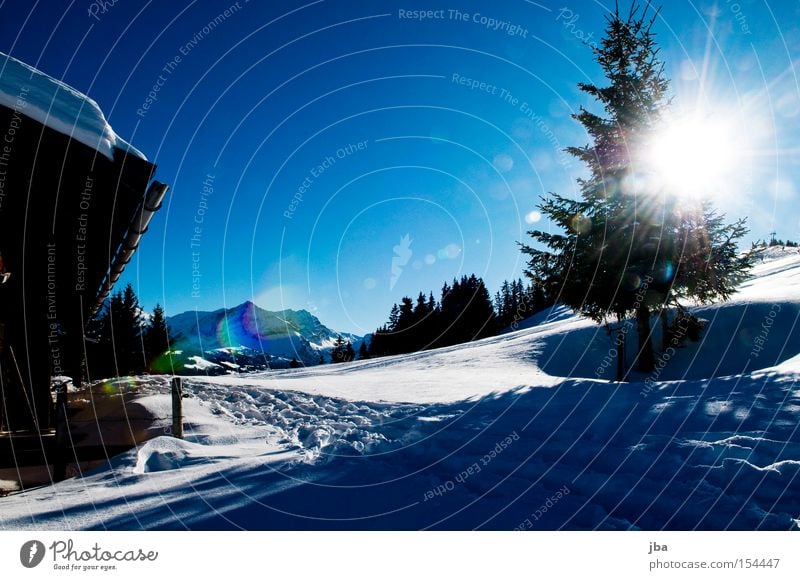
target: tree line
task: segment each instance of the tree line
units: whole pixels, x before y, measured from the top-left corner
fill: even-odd
[[[769,242],[768,245],[770,247],[779,246],[783,246],[787,247],[794,248],[798,247],[798,242],[793,241],[788,239],[785,242],[781,239],[776,238],[772,237]],[[761,242],[762,244],[767,245],[767,243]]]
[[[376,357],[413,352],[459,344],[495,335],[506,327],[514,327],[522,320],[552,304],[541,286],[533,283],[525,285],[521,279],[504,282],[493,300],[482,278],[473,275],[453,279],[452,284],[444,283],[438,302],[432,293],[420,292],[415,300],[407,296],[391,308],[387,323],[377,329],[373,334],[368,347],[362,346],[367,357]]]
[[[492,301],[483,280],[475,275],[465,276],[443,285],[439,301],[435,299],[432,292],[419,294],[416,301],[406,296],[391,308],[388,323],[376,330],[370,342],[364,339],[357,352],[351,341],[338,335],[328,356],[320,354],[319,364],[338,363],[453,345],[494,335],[504,328],[515,327],[517,323],[550,304],[542,288],[534,284],[525,285],[521,279],[504,282]],[[87,328],[85,374],[87,378],[138,374],[145,372],[172,371],[169,361],[170,337],[163,308],[157,304],[149,315],[143,310],[132,286],[128,284],[125,288],[112,294]],[[292,369],[303,365],[295,357],[289,364]]]
[[[150,369],[169,349],[169,335],[163,308],[157,304],[149,315],[146,316],[130,283],[123,290],[114,292],[104,304],[98,315],[91,322],[86,333],[86,364],[85,373],[88,378],[139,374]]]

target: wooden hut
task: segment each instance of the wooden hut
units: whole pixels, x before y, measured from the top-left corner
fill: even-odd
[[[76,90],[19,61],[0,53],[0,272],[0,431],[33,430],[40,432],[53,425],[51,377],[66,374],[77,384],[81,383],[85,326],[112,288],[136,249],[153,213],[159,209],[167,187],[153,180],[155,166],[113,132],[96,103]]]

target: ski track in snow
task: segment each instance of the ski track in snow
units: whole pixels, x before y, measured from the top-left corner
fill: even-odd
[[[515,332],[456,347],[348,364],[235,376],[186,378],[186,440],[158,436],[82,477],[1,499],[0,529],[517,529],[796,529],[800,507],[800,436],[797,430],[800,407],[800,330],[796,322],[800,299],[800,253],[772,251],[732,303],[697,309],[710,322],[703,343],[682,348],[650,390],[639,375],[623,385],[599,379],[594,372],[610,346],[604,330],[561,309],[538,315]],[[160,418],[170,415],[167,379],[142,377],[129,386],[140,394],[135,400]],[[761,354],[751,355],[753,335],[776,303],[782,308]],[[163,419],[150,428],[159,436],[167,425]]]

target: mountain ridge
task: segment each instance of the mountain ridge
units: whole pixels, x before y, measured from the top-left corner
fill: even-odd
[[[269,368],[287,368],[293,358],[305,366],[320,364],[321,357],[328,361],[337,336],[350,341],[356,350],[365,338],[352,333],[335,331],[321,322],[317,316],[304,309],[267,310],[248,300],[239,305],[207,311],[191,310],[167,317],[167,325],[170,331],[173,361],[178,369],[205,374],[262,370]]]

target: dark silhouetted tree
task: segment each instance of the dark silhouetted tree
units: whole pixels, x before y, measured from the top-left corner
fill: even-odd
[[[141,308],[132,286],[128,284],[123,291],[117,291],[107,300],[97,319],[91,326],[89,334],[89,374],[96,376],[122,376],[138,373],[145,369],[146,355],[143,338],[143,320]]]
[[[474,274],[468,277],[464,275],[460,280],[454,279],[451,287],[445,284],[442,291],[441,306],[441,332],[436,343],[437,346],[444,346],[471,341],[493,335],[497,329],[497,323],[494,310],[490,296],[482,279],[477,278]]]
[[[345,341],[341,335],[338,335],[331,353],[331,363],[338,363],[353,361],[355,357],[355,352],[350,341]]]
[[[346,343],[344,353],[344,362],[349,362],[355,360],[356,354],[351,342],[349,339]]]
[[[163,308],[157,303],[144,330],[144,344],[147,367],[152,371],[153,369],[152,364],[156,359],[169,351],[170,339]]]

